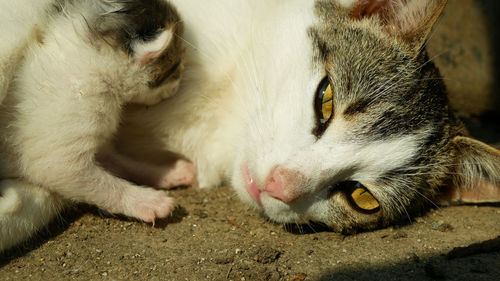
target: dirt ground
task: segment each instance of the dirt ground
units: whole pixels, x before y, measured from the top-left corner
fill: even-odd
[[[0,255],[0,280],[291,280],[295,281],[310,280],[500,280],[500,205],[448,207],[434,210],[406,225],[347,236],[308,226],[286,226],[274,224],[240,203],[230,187],[211,190],[181,189],[172,191],[171,195],[178,199],[179,206],[171,217],[153,226],[123,218],[103,215],[93,207],[83,206],[70,210],[28,245]],[[453,104],[457,107],[474,134],[498,147],[500,143],[498,76],[499,72],[499,5],[493,0],[451,0],[429,44],[430,55],[440,67],[448,85]]]

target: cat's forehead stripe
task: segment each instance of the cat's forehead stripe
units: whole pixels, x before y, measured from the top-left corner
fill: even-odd
[[[369,107],[371,103],[370,104],[370,100],[366,99],[361,99],[352,103],[348,106],[346,108],[343,112],[344,117],[347,118],[348,118],[359,113],[362,113],[366,111],[367,107]]]

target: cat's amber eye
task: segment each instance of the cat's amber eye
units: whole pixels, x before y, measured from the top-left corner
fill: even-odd
[[[333,94],[333,90],[331,84],[326,76],[320,83],[316,96],[315,105],[315,109],[321,126],[325,126],[330,120],[333,116],[333,109],[334,105]]]
[[[369,213],[379,211],[380,205],[376,198],[371,194],[369,190],[358,182],[353,182],[354,184],[349,192],[350,201],[359,209],[362,211],[369,212]]]

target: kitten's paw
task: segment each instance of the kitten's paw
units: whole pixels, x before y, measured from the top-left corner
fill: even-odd
[[[127,209],[128,211],[124,213],[126,215],[137,218],[143,221],[148,222],[154,223],[155,219],[163,218],[169,215],[174,209],[176,204],[174,199],[167,196],[166,192],[147,188],[142,188],[135,194],[130,194],[127,199]]]
[[[176,162],[174,166],[163,173],[159,178],[156,186],[160,188],[168,189],[179,186],[190,186],[196,184],[196,169],[194,165],[190,162],[186,160],[181,159]]]

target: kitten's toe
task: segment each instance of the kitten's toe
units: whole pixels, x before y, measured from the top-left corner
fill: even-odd
[[[186,160],[178,160],[173,168],[171,168],[163,173],[159,179],[157,185],[160,188],[169,189],[174,187],[183,186],[190,186],[196,184],[196,169],[194,165],[190,162]]]
[[[153,222],[157,219],[166,217],[173,211],[176,205],[175,200],[172,198],[167,196],[166,192],[150,189],[143,189],[140,195],[137,195],[132,198],[129,198],[129,203],[128,210],[125,214],[129,216],[134,217],[146,222]]]

